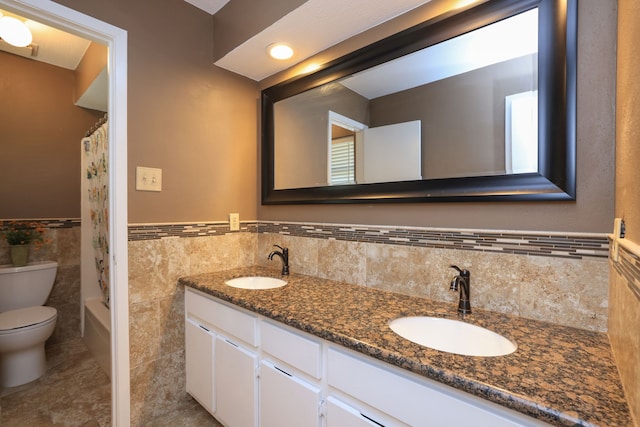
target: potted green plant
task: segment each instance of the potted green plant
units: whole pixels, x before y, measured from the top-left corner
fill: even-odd
[[[35,250],[39,250],[42,245],[48,243],[48,240],[44,238],[45,229],[44,224],[36,221],[2,221],[0,224],[0,235],[4,236],[10,248],[11,261],[14,266],[22,266],[27,265],[30,245],[33,244]]]

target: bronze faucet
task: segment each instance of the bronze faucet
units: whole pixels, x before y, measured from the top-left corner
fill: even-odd
[[[462,269],[455,265],[451,265],[450,267],[455,269],[460,273],[451,280],[450,290],[456,291],[460,290],[460,297],[458,307],[458,312],[460,316],[464,317],[465,314],[471,314],[470,293],[470,270]]]
[[[289,262],[288,253],[288,248],[284,248],[278,245],[272,245],[280,249],[280,251],[272,251],[268,256],[268,260],[272,260],[274,256],[280,257],[282,262],[282,275],[289,275],[289,267],[288,260]]]

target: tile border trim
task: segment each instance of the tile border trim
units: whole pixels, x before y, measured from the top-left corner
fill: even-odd
[[[578,259],[607,259],[609,254],[609,242],[606,234],[586,233],[582,234],[576,233],[457,229],[444,229],[358,225],[316,224],[273,222],[260,221],[258,228],[260,233],[273,233],[303,237],[309,237],[350,241],[445,249],[461,250]]]
[[[240,223],[240,231],[230,231],[229,222],[198,222],[196,223],[177,223],[147,224],[129,224],[128,229],[128,241],[152,240],[172,237],[177,238],[183,238],[211,236],[242,232],[257,233],[258,222],[250,222]]]
[[[270,233],[300,237],[307,237],[325,239],[445,249],[462,250],[575,259],[607,259],[609,254],[609,242],[606,233],[570,233],[492,230],[449,229],[391,226],[307,223],[263,221],[251,221],[241,223],[241,232],[258,233]],[[129,224],[129,241],[149,240],[173,237],[183,238],[222,235],[230,233],[228,222],[197,222],[199,223]]]
[[[23,221],[30,222],[30,221],[42,223],[46,229],[64,229],[77,227],[81,227],[81,221],[79,218],[49,219],[39,219],[36,218],[32,219],[0,219],[0,222],[5,221],[18,221],[22,222]]]
[[[618,244],[618,248],[619,257],[617,263],[611,256],[611,262],[616,271],[626,280],[627,284],[638,300],[640,300],[640,252],[634,251],[633,245]]]

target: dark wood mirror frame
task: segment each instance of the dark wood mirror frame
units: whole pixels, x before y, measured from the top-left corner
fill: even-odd
[[[262,95],[262,203],[266,205],[275,204],[361,203],[398,202],[529,201],[561,201],[576,200],[576,75],[577,7],[576,0],[491,0],[460,13],[432,19],[330,62],[312,74],[297,77],[263,90]],[[368,184],[360,184],[289,189],[274,189],[274,103],[297,94],[506,18],[537,7],[539,11],[538,38],[538,104],[539,164],[537,173],[423,180]]]

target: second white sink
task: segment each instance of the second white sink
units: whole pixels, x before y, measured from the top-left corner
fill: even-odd
[[[517,347],[513,342],[494,332],[479,326],[456,320],[432,317],[403,317],[391,321],[389,326],[395,333],[415,343],[438,350],[451,353],[473,356],[499,356],[513,353]]]
[[[283,286],[287,284],[287,282],[283,280],[276,278],[268,277],[252,276],[254,277],[244,277],[232,279],[225,282],[228,286],[236,288],[257,290],[278,288]]]

